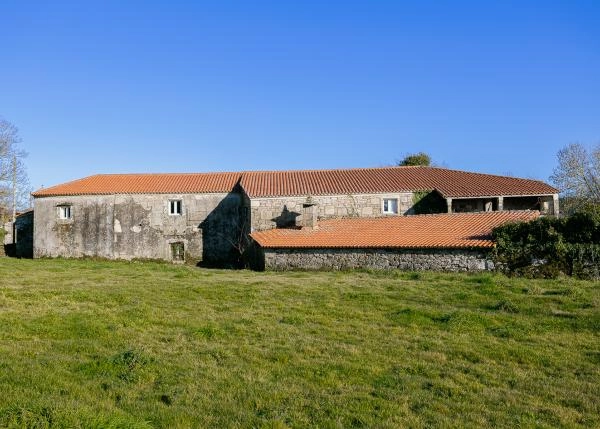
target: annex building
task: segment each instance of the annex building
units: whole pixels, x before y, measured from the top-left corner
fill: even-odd
[[[170,174],[119,174],[97,175],[34,191],[33,257],[73,257],[94,256],[115,259],[159,259],[177,261],[201,261],[206,265],[233,266],[246,257],[257,268],[320,267],[335,268],[365,266],[423,269],[432,267],[425,260],[451,254],[448,264],[439,264],[438,269],[486,269],[485,255],[491,244],[489,234],[492,228],[506,222],[530,219],[538,215],[559,215],[558,190],[541,181],[460,171],[435,167],[385,167],[356,169]],[[475,257],[461,258],[465,251]]]

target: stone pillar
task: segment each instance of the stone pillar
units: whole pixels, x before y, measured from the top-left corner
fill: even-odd
[[[499,196],[498,199],[498,205],[497,210],[499,211],[503,211],[503,203],[504,199],[503,196]]]
[[[447,208],[447,213],[452,213],[452,198],[446,198]]]
[[[559,195],[557,194],[553,194],[553,212],[554,216],[558,217],[560,212],[559,209]]]

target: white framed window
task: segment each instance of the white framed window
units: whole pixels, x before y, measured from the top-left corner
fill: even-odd
[[[169,215],[175,216],[179,216],[182,215],[182,200],[170,200],[169,203],[169,207],[168,211]]]
[[[59,219],[67,220],[68,219],[72,219],[72,206],[70,205],[60,205],[62,206],[58,206],[58,213]]]
[[[384,198],[383,201],[383,205],[382,212],[385,214],[398,214],[398,199],[396,198]]]

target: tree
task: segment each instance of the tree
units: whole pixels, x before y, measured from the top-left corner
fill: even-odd
[[[573,143],[559,151],[557,155],[558,161],[558,165],[554,170],[549,179],[561,190],[564,198],[563,203],[563,209],[568,212],[585,206],[596,205],[600,204],[600,144],[590,150],[579,143]]]
[[[0,216],[14,220],[17,210],[25,208],[29,206],[29,195],[31,191],[24,161],[23,161],[27,154],[18,147],[22,141],[18,133],[18,128],[11,123],[0,117]]]
[[[423,152],[419,152],[419,153],[407,155],[403,160],[398,163],[399,166],[431,166],[431,157],[427,154]]]

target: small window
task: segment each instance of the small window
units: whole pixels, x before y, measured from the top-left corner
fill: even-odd
[[[394,198],[385,198],[387,199],[383,199],[383,213],[386,214],[398,214],[398,200]]]
[[[58,207],[58,214],[60,219],[71,219],[72,217],[72,210],[70,205],[64,205]]]
[[[182,201],[180,200],[170,200],[169,203],[169,215],[182,215]]]
[[[184,256],[184,243],[182,242],[175,242],[171,244],[172,261],[184,261],[185,257]]]

